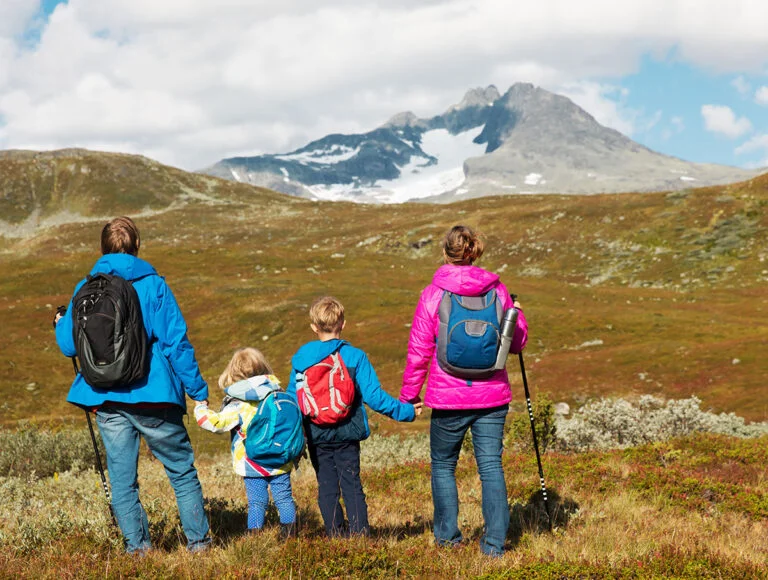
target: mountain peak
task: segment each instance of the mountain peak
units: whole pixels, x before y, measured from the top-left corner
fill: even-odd
[[[416,125],[419,121],[419,119],[414,113],[410,111],[405,112],[397,113],[388,120],[383,126],[386,127],[404,127]]]
[[[461,102],[448,108],[447,113],[472,107],[481,107],[490,105],[501,96],[495,85],[490,85],[486,88],[478,87],[470,90],[466,92]]]

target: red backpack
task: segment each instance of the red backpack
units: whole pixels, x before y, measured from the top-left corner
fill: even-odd
[[[335,352],[304,371],[305,380],[297,380],[297,399],[303,415],[309,417],[310,421],[318,425],[334,425],[349,415],[355,398],[355,384],[340,354]]]

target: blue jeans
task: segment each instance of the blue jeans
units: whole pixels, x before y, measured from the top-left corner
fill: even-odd
[[[97,421],[106,453],[112,496],[112,508],[125,540],[127,552],[145,551],[151,548],[147,515],[139,499],[139,488],[137,476],[140,437],[143,437],[154,456],[163,464],[175,494],[182,525],[187,538],[187,547],[191,552],[205,549],[210,542],[208,521],[204,511],[202,490],[194,464],[194,455],[183,420],[183,410],[176,406],[159,409],[145,409],[105,406],[96,411]]]
[[[488,555],[502,555],[509,523],[509,507],[501,458],[503,447],[503,428],[509,405],[487,409],[463,410],[432,410],[430,430],[431,479],[434,509],[434,532],[436,543],[441,546],[449,546],[461,542],[463,538],[458,526],[459,503],[455,472],[463,440],[467,431],[471,430],[474,451],[482,488],[482,509],[485,527],[480,543],[481,550]]]
[[[268,488],[271,489],[273,500],[279,514],[280,524],[293,524],[296,519],[296,509],[292,494],[290,472],[278,475],[263,477],[244,477],[246,492],[248,500],[248,529],[262,529],[265,519],[265,515],[269,500]]]

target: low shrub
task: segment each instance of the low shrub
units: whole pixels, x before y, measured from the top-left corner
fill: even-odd
[[[429,435],[425,433],[405,437],[395,436],[385,436],[374,434],[361,443],[361,468],[383,468],[396,466],[411,461],[428,461],[430,457],[429,444]]]
[[[93,468],[95,461],[93,445],[86,427],[81,429],[67,428],[52,430],[31,424],[25,424],[14,430],[0,428],[0,476],[10,476],[26,478],[42,478],[66,471],[79,471]],[[99,443],[99,449],[104,448]]]
[[[557,426],[554,411],[554,404],[547,396],[542,394],[533,401],[531,406],[538,446],[541,454],[553,445],[557,437]],[[505,441],[505,446],[524,452],[533,451],[533,439],[527,406],[523,411],[510,413],[509,420],[506,426]]]
[[[745,424],[744,419],[732,413],[714,413],[700,410],[701,400],[696,397],[678,400],[666,400],[645,394],[635,403],[622,399],[602,399],[583,406],[569,419],[557,417],[555,449],[566,451],[582,451],[632,447],[646,443],[657,442],[698,432],[705,432],[740,437],[758,437],[768,433],[768,423]]]

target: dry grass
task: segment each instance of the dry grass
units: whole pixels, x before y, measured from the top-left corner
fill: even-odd
[[[711,501],[705,508],[664,485],[651,490],[638,485],[643,471],[657,469],[657,450],[648,445],[631,453],[568,455],[546,454],[544,460],[557,524],[552,534],[545,531],[542,508],[536,494],[535,462],[529,457],[510,453],[504,458],[512,515],[507,554],[497,561],[483,556],[476,545],[483,529],[478,480],[472,457],[462,457],[457,472],[461,504],[460,525],[469,542],[451,551],[434,547],[431,532],[432,511],[428,463],[419,459],[390,467],[376,467],[375,454],[387,455],[393,442],[381,437],[365,446],[363,478],[373,533],[370,539],[327,540],[323,535],[316,497],[315,475],[307,464],[292,479],[302,527],[299,540],[283,544],[277,538],[277,514],[270,508],[267,530],[257,537],[244,535],[247,508],[242,480],[232,473],[226,452],[198,458],[198,468],[206,497],[216,546],[203,556],[187,555],[170,486],[159,463],[142,454],[140,484],[156,550],[142,560],[123,555],[120,542],[110,525],[98,476],[93,472],[60,474],[55,478],[33,481],[0,478],[0,499],[12,512],[3,515],[0,542],[0,573],[4,576],[107,576],[220,577],[224,573],[237,577],[473,577],[485,575],[512,577],[681,577],[760,577],[768,561],[768,547],[765,543],[768,484],[765,478],[748,488],[754,502],[739,506]],[[765,439],[748,441],[703,436],[675,441],[669,449],[691,450],[684,466],[704,465],[715,455],[743,454],[743,463],[764,472]],[[705,466],[679,478],[682,487],[694,479],[704,484],[718,481]]]

